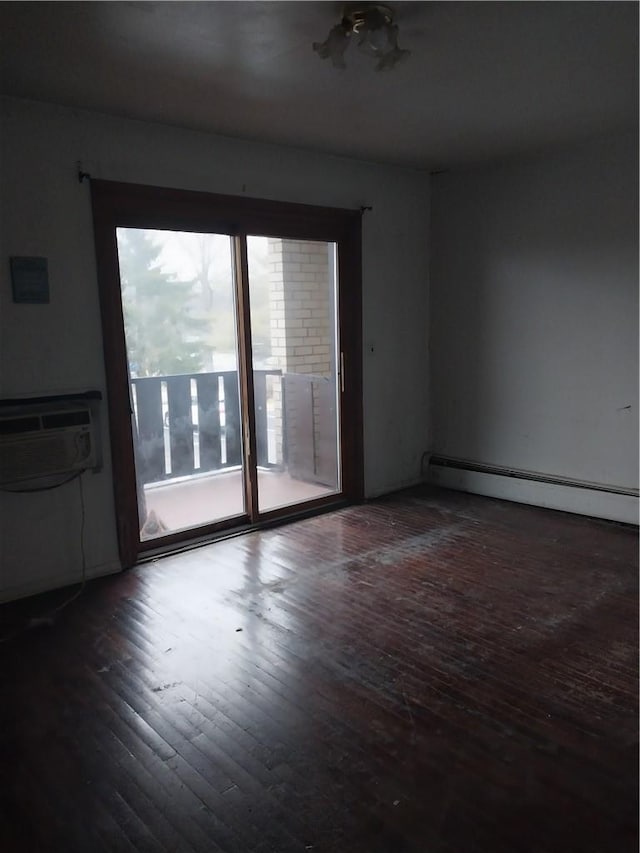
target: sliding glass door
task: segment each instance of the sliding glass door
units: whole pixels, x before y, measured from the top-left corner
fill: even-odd
[[[118,227],[117,236],[124,330],[133,414],[135,461],[141,539],[150,539],[244,514],[246,510],[238,364],[239,357],[232,239],[227,235],[194,233]]]
[[[102,310],[117,521],[122,563],[131,566],[142,551],[166,549],[186,540],[255,525],[297,513],[356,500],[362,495],[359,213],[97,181],[91,185]]]
[[[329,242],[250,236],[247,240],[253,364],[253,377],[257,446],[258,484],[258,508],[261,513],[338,493],[340,489],[339,403],[337,382],[339,358],[337,314],[337,285],[336,245]]]
[[[258,515],[340,492],[336,244],[256,236],[246,237],[249,314],[244,321],[251,334],[255,459],[250,459],[243,438],[249,400],[243,400],[239,378],[238,316],[239,305],[233,237],[223,235],[120,227],[117,232],[122,305],[133,418],[135,464],[141,540],[147,540],[250,513],[245,467],[249,466],[257,491]]]

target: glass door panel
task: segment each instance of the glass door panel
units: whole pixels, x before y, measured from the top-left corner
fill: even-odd
[[[134,444],[141,541],[242,515],[246,513],[238,368],[237,322],[232,239],[226,235],[127,228],[117,228],[121,292],[133,416]]]
[[[258,508],[260,513],[337,493],[341,490],[340,473],[338,367],[336,244],[332,243],[249,236],[247,242],[258,481]]]

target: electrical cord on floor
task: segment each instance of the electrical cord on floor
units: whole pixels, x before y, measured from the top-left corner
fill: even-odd
[[[78,478],[81,514],[80,535],[81,569],[81,580],[79,589],[60,604],[53,608],[45,615],[28,619],[24,625],[6,637],[0,638],[0,643],[8,642],[27,630],[43,626],[52,626],[58,613],[68,606],[82,594],[86,585],[86,559],[84,543],[85,521],[86,516],[82,476],[84,469],[58,485],[35,490],[18,490],[22,491],[36,491],[47,490],[72,481]]]
[[[84,543],[85,519],[85,507],[83,485],[82,477],[78,477],[81,509],[80,543],[81,559],[81,583],[79,589],[66,600],[51,611],[49,618],[53,619],[53,615],[59,612],[80,596],[84,590],[86,583],[86,561]]]

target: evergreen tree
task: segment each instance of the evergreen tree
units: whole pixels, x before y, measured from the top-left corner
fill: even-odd
[[[162,248],[156,244],[149,233],[141,229],[118,229],[118,242],[124,319],[128,357],[131,374],[138,377],[195,373],[201,370],[207,348],[203,339],[208,325],[206,320],[192,316],[193,281],[180,281],[174,275],[163,272],[159,259]]]

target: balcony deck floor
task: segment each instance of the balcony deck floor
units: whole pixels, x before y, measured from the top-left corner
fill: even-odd
[[[241,514],[243,509],[242,471],[236,470],[197,477],[183,482],[156,484],[145,488],[147,511],[154,511],[163,526],[171,532],[208,523]],[[331,494],[333,490],[325,486],[306,483],[292,478],[288,473],[269,470],[258,470],[258,482],[259,504],[261,511],[298,503]]]

